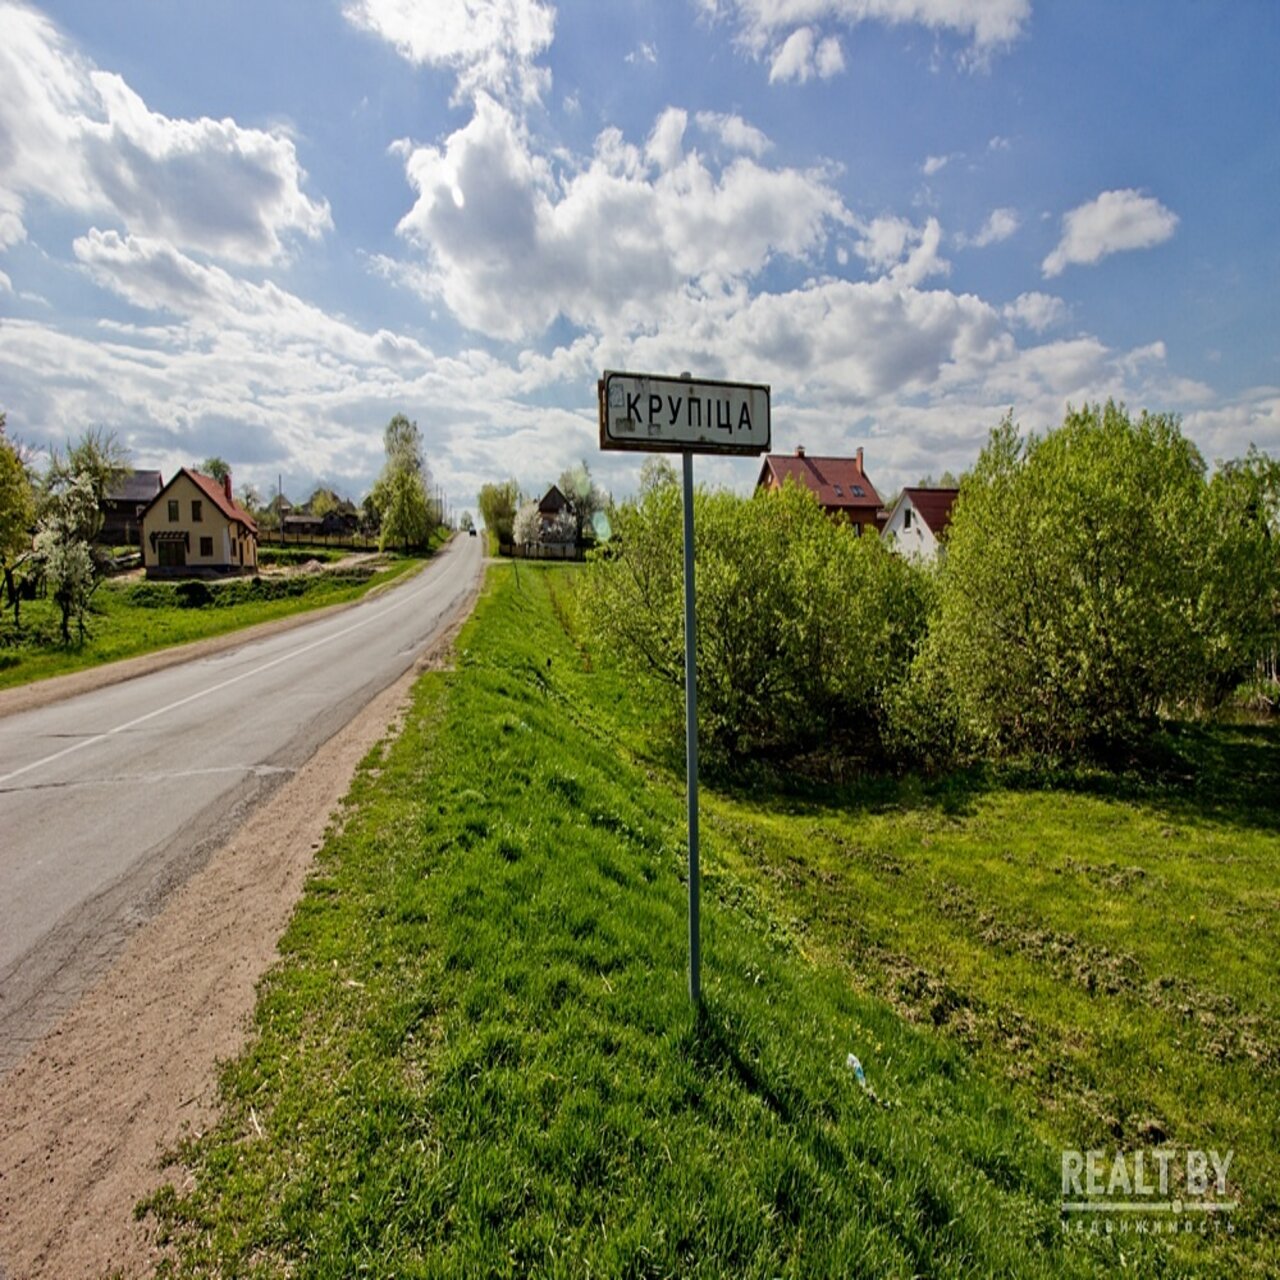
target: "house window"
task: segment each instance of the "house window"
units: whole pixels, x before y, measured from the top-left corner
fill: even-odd
[[[200,554],[202,558],[212,558],[213,554],[213,538],[210,536],[202,536],[200,539]]]
[[[862,487],[858,485],[852,485],[851,490],[852,494],[857,497],[864,497],[864,491]]]
[[[179,505],[179,501],[175,499],[168,501],[168,519],[170,523],[176,523],[180,520]]]
[[[861,536],[862,532],[862,524],[854,521],[852,526],[855,534],[855,536]]]
[[[834,488],[835,495],[838,497],[843,497],[842,488],[838,483]]]
[[[192,522],[202,522],[202,500],[193,500],[191,505],[192,507]]]
[[[903,525],[904,531],[912,529],[912,510],[908,507],[904,512],[904,516]]]

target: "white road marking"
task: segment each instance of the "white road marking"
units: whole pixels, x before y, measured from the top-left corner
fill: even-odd
[[[89,747],[262,673],[359,630],[416,600],[418,593],[408,592],[399,600],[342,630],[285,654],[258,667],[205,688],[115,727],[79,741],[59,751],[0,776],[0,787],[4,787],[13,780]]]

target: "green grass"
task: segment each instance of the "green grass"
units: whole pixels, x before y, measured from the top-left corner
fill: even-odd
[[[572,567],[503,564],[490,569],[487,592],[459,642],[457,669],[424,677],[402,735],[367,758],[282,943],[283,961],[262,984],[252,1045],[223,1072],[224,1119],[183,1151],[196,1176],[189,1194],[165,1190],[149,1203],[170,1240],[175,1274],[296,1275],[941,1276],[1264,1273],[1275,1263],[1275,867],[1274,735],[1221,734],[1180,744],[1200,768],[1243,782],[1229,804],[1195,803],[1186,781],[1145,789],[1080,777],[1049,791],[971,776],[931,788],[912,780],[798,795],[705,794],[704,1017],[687,1003],[682,782],[645,751],[637,692],[580,651],[565,623]],[[1059,1219],[1061,1147],[1124,1143],[1149,1119],[1175,1144],[1233,1146],[1232,1190],[1244,1203],[1236,1233],[1177,1238],[1066,1234]],[[851,1051],[866,1065],[866,1093],[844,1064]]]
[[[21,631],[14,633],[10,610],[0,624],[0,689],[7,688],[210,637],[328,605],[355,601],[375,586],[391,582],[421,563],[414,559],[395,559],[362,581],[317,575],[304,594],[265,600],[245,599],[242,603],[221,607],[154,607],[154,602],[139,602],[138,584],[115,579],[104,582],[94,594],[85,643],[63,647],[59,637],[60,613],[50,599],[21,602]],[[225,587],[245,596],[253,579],[236,579],[210,587],[215,593]],[[148,583],[144,587],[170,591],[175,584]]]

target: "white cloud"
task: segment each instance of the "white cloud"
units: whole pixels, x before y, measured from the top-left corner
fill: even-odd
[[[774,54],[769,73],[769,82],[774,83],[794,80],[802,83],[808,79],[812,73],[813,52],[815,39],[813,30],[808,27],[801,27],[790,34]]]
[[[647,159],[661,170],[674,169],[683,158],[683,139],[687,124],[687,114],[683,109],[667,108],[658,118],[646,144],[645,153]]]
[[[1006,240],[1016,233],[1020,225],[1020,220],[1016,210],[1009,208],[997,208],[989,215],[980,231],[972,239],[964,242],[976,247],[983,247]]]
[[[738,115],[701,111],[695,117],[697,125],[703,132],[717,137],[723,145],[733,150],[750,154],[759,158],[772,149],[773,143],[763,132],[751,125]]]
[[[921,166],[922,173],[926,176],[932,176],[943,169],[949,162],[951,157],[947,155],[929,155]]]
[[[828,79],[845,70],[845,64],[842,47],[838,38],[834,36],[828,36],[822,40],[817,49],[814,60],[815,70],[820,78]]]
[[[1038,333],[1063,322],[1068,313],[1065,303],[1058,297],[1035,291],[1021,293],[1014,302],[1005,306],[1001,314],[1011,323],[1021,325]]]
[[[44,198],[76,212],[114,217],[132,232],[165,237],[184,247],[235,261],[262,263],[282,257],[290,233],[316,238],[333,225],[328,205],[303,193],[304,175],[292,140],[283,133],[243,128],[231,120],[180,120],[153,113],[119,76],[96,70],[74,51],[46,17],[23,7],[0,3],[0,24],[7,34],[0,46],[0,248],[25,238],[22,213],[26,198]]]
[[[842,202],[821,173],[766,168],[744,155],[715,170],[697,152],[683,153],[679,144],[687,122],[683,111],[669,110],[660,116],[643,153],[612,128],[599,135],[594,156],[577,172],[559,175],[535,150],[523,124],[505,107],[482,94],[472,120],[438,147],[401,148],[417,201],[399,225],[402,236],[425,252],[432,289],[464,324],[492,335],[513,338],[540,333],[558,315],[596,330],[639,321],[692,280],[729,281],[751,277],[777,256],[801,258],[822,246],[828,223],[849,220]]]
[[[1132,189],[1104,191],[1096,199],[1069,212],[1063,217],[1063,235],[1058,245],[1042,264],[1043,274],[1049,278],[1057,276],[1070,264],[1090,265],[1113,253],[1152,247],[1171,238],[1179,221],[1178,217],[1157,200]]]
[[[872,272],[883,274],[894,283],[903,287],[914,287],[930,275],[950,273],[950,264],[939,255],[942,233],[938,219],[930,217],[923,227],[917,227],[906,219],[895,216],[881,216],[862,227],[862,237],[855,245],[855,250],[867,263]]]
[[[739,42],[756,58],[768,53],[771,64],[770,80],[805,79],[804,67],[813,72],[814,23],[837,23],[851,29],[864,22],[876,21],[891,25],[916,25],[940,35],[950,35],[968,42],[961,60],[971,66],[983,66],[993,53],[1013,43],[1022,33],[1030,14],[1031,0],[719,0],[705,0],[704,7],[714,15],[724,14],[737,25]],[[829,36],[819,54],[818,74],[831,75],[844,68],[843,55],[835,38]]]
[[[11,279],[5,271],[0,270],[0,294],[13,294],[13,288]]]
[[[348,0],[343,15],[354,25],[388,41],[411,63],[449,69],[457,75],[457,100],[482,92],[532,102],[539,99],[550,83],[550,72],[536,65],[536,59],[549,48],[554,38],[555,8],[541,0],[395,0]]]
[[[656,46],[648,42],[642,42],[639,46],[625,56],[624,61],[632,66],[642,62],[652,65],[656,64],[658,55]]]
[[[828,79],[844,70],[845,64],[841,46],[837,37],[827,37],[818,42],[815,30],[809,27],[799,27],[774,52],[769,73],[769,83],[785,82],[792,80],[802,84],[815,75],[822,79]]]

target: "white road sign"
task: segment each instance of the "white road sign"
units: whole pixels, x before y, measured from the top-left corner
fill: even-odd
[[[599,383],[600,411],[600,445],[601,449],[758,455],[769,450],[771,441],[770,390],[768,385],[606,371]]]

